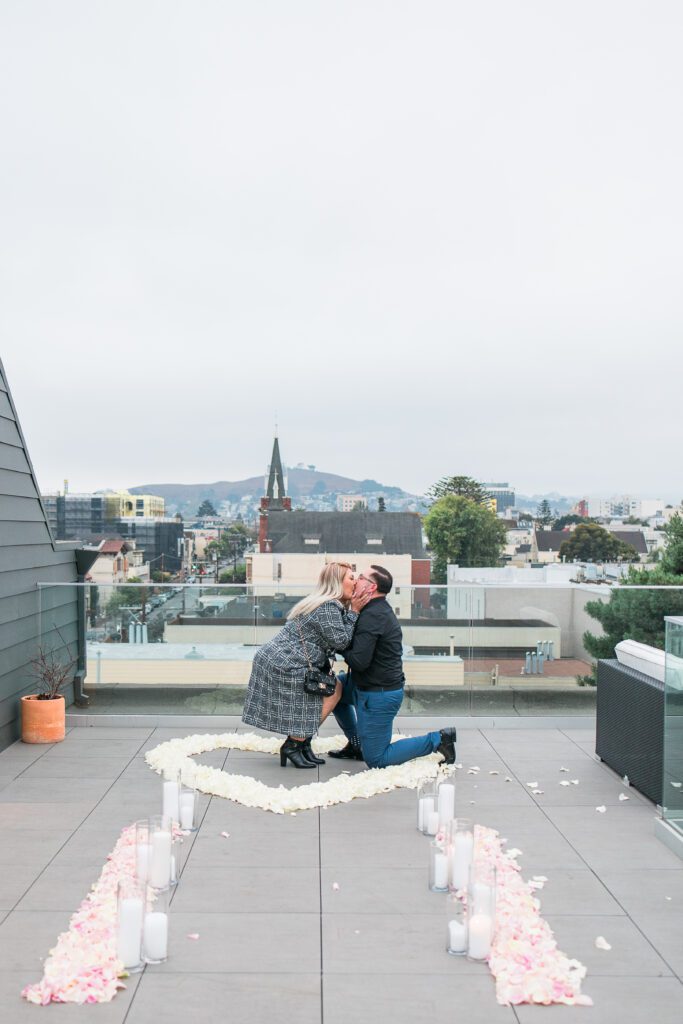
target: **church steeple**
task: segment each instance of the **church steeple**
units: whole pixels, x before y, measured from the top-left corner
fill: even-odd
[[[269,469],[266,493],[269,510],[282,509],[288,507],[283,501],[286,497],[286,488],[284,474],[279,447],[279,440],[276,434],[274,440],[273,449]]]

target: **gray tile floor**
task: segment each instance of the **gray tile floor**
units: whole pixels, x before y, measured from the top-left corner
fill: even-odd
[[[172,944],[169,962],[136,975],[110,1005],[90,1007],[62,1006],[39,1010],[19,999],[20,988],[41,976],[41,962],[98,874],[123,825],[158,810],[160,781],[144,762],[144,752],[163,740],[203,729],[95,726],[71,728],[64,743],[50,747],[13,746],[0,753],[0,1000],[1,1018],[13,1024],[45,1013],[63,1021],[140,1024],[227,1020],[259,1024],[293,1016],[299,1024],[374,1024],[383,1018],[395,1023],[458,1018],[469,1022],[589,1020],[594,1024],[680,1023],[683,1000],[683,863],[653,836],[654,808],[594,758],[592,731],[581,728],[480,728],[471,720],[459,733],[458,760],[481,768],[478,776],[458,772],[459,812],[500,830],[522,853],[523,874],[546,874],[549,880],[539,897],[562,950],[588,965],[584,990],[594,998],[595,1008],[498,1007],[487,967],[448,957],[443,948],[443,900],[426,888],[427,841],[414,830],[414,792],[398,791],[367,801],[283,817],[203,797],[201,827],[190,847],[172,906]],[[256,777],[269,784],[299,785],[317,775],[324,780],[350,766],[330,761],[315,774],[280,769],[273,756],[217,751],[197,759]],[[612,944],[609,952],[594,947],[599,934]],[[533,795],[527,782],[536,781],[543,794]],[[416,731],[414,720],[403,720],[404,731]],[[561,787],[559,782],[579,778],[578,786]]]

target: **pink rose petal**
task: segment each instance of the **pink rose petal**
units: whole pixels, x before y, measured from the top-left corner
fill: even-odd
[[[194,932],[196,933],[189,933],[187,934],[187,938],[191,940],[198,940],[199,938],[199,933]]]

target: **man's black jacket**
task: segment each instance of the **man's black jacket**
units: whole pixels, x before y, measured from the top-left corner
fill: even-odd
[[[402,632],[397,619],[385,597],[374,597],[359,613],[351,646],[342,654],[352,672],[354,685],[361,690],[395,690],[404,686],[404,676],[402,664]]]

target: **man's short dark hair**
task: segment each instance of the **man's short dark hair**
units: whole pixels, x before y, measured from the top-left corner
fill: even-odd
[[[371,565],[372,574],[373,578],[376,583],[378,593],[383,594],[387,594],[391,591],[393,584],[393,579],[392,575],[386,568],[376,565]]]

